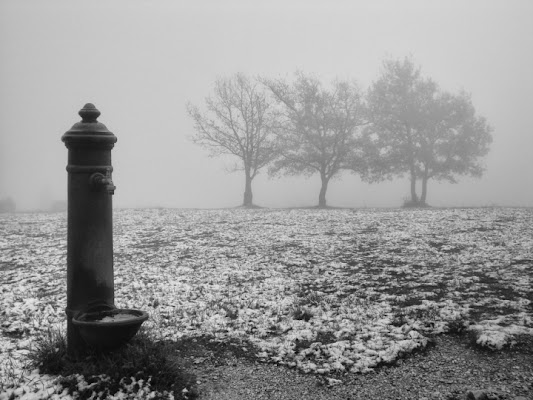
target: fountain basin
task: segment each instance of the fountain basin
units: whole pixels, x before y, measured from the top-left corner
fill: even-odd
[[[87,345],[98,350],[111,350],[119,347],[125,344],[136,334],[143,322],[148,319],[148,314],[144,311],[132,309],[110,309],[83,313],[73,318],[72,321],[79,331],[80,335]]]

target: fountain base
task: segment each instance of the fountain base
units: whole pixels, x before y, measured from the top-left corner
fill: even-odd
[[[148,315],[145,311],[130,309],[111,309],[84,313],[72,318],[72,321],[79,331],[81,337],[89,347],[99,350],[112,350],[123,345],[133,338],[138,331],[142,323],[148,319]]]

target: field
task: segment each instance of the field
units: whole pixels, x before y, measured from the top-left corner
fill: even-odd
[[[524,336],[533,334],[533,209],[506,208],[409,210],[405,209],[251,210],[114,210],[115,302],[117,306],[147,310],[151,316],[146,325],[160,337],[171,340],[192,336],[211,335],[222,340],[232,338],[244,339],[258,359],[281,364],[309,373],[326,374],[330,372],[363,373],[425,346],[430,335],[467,330],[480,346],[496,350],[512,346]],[[51,328],[65,330],[66,280],[66,214],[0,214],[0,376],[18,379],[18,385],[32,386],[32,381],[54,381],[23,368],[28,350],[37,337]],[[11,384],[5,378],[0,387]]]

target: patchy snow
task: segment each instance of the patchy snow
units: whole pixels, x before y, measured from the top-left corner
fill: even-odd
[[[443,333],[468,321],[477,333],[478,343],[496,349],[512,344],[517,334],[532,334],[533,209],[486,208],[482,209],[374,210],[116,210],[114,214],[115,298],[118,307],[141,309],[151,314],[146,324],[163,338],[174,339],[184,336],[211,334],[218,338],[243,338],[251,341],[259,348],[258,359],[277,362],[308,372],[323,374],[333,371],[367,372],[382,362],[392,362],[401,355],[425,346],[428,334]],[[25,357],[35,338],[53,326],[65,329],[66,281],[66,214],[0,214],[0,377],[0,385],[30,397],[35,390],[50,391],[50,399],[58,395],[55,380],[24,369]]]
[[[519,335],[533,335],[533,321],[530,313],[521,312],[516,315],[503,316],[493,319],[484,320],[476,324],[471,325],[468,329],[477,333],[477,338],[476,342],[480,345],[494,349],[500,350],[507,345],[513,346],[515,343],[514,339]]]

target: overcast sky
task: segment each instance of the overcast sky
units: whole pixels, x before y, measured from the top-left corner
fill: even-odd
[[[208,153],[190,142],[193,124],[185,112],[187,100],[199,106],[211,92],[215,78],[236,73],[291,78],[296,70],[316,75],[326,83],[336,77],[354,79],[365,89],[378,77],[383,59],[411,56],[425,76],[433,78],[445,91],[469,91],[478,114],[485,116],[494,129],[492,149],[485,160],[486,172],[482,179],[462,178],[457,185],[429,182],[428,203],[437,206],[511,205],[533,207],[533,4],[532,0],[406,1],[247,1],[164,1],[115,0],[111,1],[0,0],[0,197],[12,196],[21,210],[48,207],[53,201],[66,199],[67,150],[59,138],[79,119],[77,112],[86,102],[93,102],[102,114],[99,119],[119,138],[112,154],[116,189],[114,207],[155,206],[182,207],[229,207],[241,204],[245,178],[239,173],[226,173],[225,168],[233,161],[208,157]],[[360,207],[399,206],[410,192],[406,178],[372,185],[362,183],[357,176],[348,174],[330,184],[327,203],[331,205]],[[267,208],[318,204],[319,177],[270,179],[263,173],[254,182],[254,202]]]

